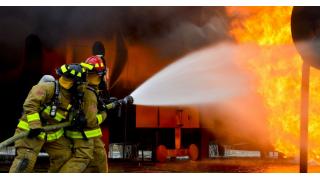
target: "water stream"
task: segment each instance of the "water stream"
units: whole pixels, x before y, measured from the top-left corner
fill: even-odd
[[[131,95],[134,99],[134,103],[138,105],[161,106],[191,105],[220,102],[232,97],[242,95],[248,91],[248,78],[244,72],[239,68],[235,62],[237,58],[236,56],[238,49],[235,45],[228,43],[223,43],[218,45],[205,48],[189,54],[175,61],[166,67],[146,81],[134,91]]]

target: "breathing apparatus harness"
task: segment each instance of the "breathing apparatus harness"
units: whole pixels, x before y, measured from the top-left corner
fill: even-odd
[[[59,96],[60,91],[59,88],[59,84],[57,80],[55,80],[54,83],[54,94],[51,101],[51,104],[50,117],[52,117],[52,118],[56,116],[57,111],[57,107],[60,103],[58,98]]]
[[[60,104],[59,97],[60,92],[59,85],[58,81],[56,80],[52,77],[54,79],[47,80],[43,80],[41,79],[39,83],[44,82],[50,82],[54,83],[54,93],[50,101],[51,102],[49,102],[45,104],[44,105],[40,112],[41,115],[42,113],[47,107],[51,107],[49,112],[49,116],[52,118],[54,118],[56,116],[57,112],[57,110]],[[44,122],[42,121],[43,124],[45,124],[48,122]],[[47,76],[49,75],[45,75],[44,77]]]
[[[87,123],[84,112],[83,111],[83,105],[84,89],[86,77],[86,69],[84,68],[79,64],[70,64],[68,65],[64,65],[57,69],[57,74],[63,76],[65,76],[74,80],[74,84],[73,85],[69,90],[72,95],[71,100],[72,107],[69,111],[67,119],[68,119],[71,124],[72,125],[66,129],[69,129],[79,131],[82,135],[84,140],[88,139],[85,133],[84,132],[84,128],[86,127]]]
[[[83,91],[79,91],[79,87],[75,88],[75,94],[72,98],[71,102],[73,105],[70,110],[69,114],[68,119],[71,123],[71,126],[67,129],[80,132],[84,140],[88,140],[88,139],[84,131],[85,126],[86,128],[87,123],[85,115],[83,111],[83,101],[84,93]]]

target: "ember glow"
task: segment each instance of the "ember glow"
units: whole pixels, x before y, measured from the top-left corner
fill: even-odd
[[[292,7],[227,7],[227,13],[232,19],[230,33],[239,44],[251,44],[259,46],[257,56],[243,63],[243,64],[253,75],[257,80],[258,84],[257,91],[263,98],[264,104],[268,113],[267,117],[269,128],[269,132],[272,143],[276,150],[283,153],[288,157],[299,157],[300,118],[301,78],[302,60],[295,47],[292,40],[290,22]],[[319,70],[311,68],[310,76],[309,125],[309,156],[313,159],[319,159],[320,153],[320,91],[320,75]]]

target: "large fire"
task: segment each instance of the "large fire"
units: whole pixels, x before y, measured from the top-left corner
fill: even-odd
[[[239,44],[246,44],[250,43],[259,46],[258,56],[249,60],[246,66],[258,79],[258,86],[257,91],[263,97],[265,106],[268,112],[268,119],[270,139],[276,150],[283,153],[288,157],[297,157],[299,153],[300,119],[300,104],[302,59],[296,50],[292,40],[290,22],[292,7],[227,7],[227,13],[232,18],[230,33]],[[309,138],[309,157],[315,159],[319,159],[320,155],[320,106],[320,74],[318,70],[312,68],[310,74]]]

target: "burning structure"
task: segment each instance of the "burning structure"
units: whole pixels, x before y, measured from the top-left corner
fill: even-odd
[[[297,157],[299,152],[301,73],[302,60],[293,42],[291,31],[291,23],[292,7],[89,7],[0,7],[0,24],[3,29],[0,36],[0,56],[2,61],[0,78],[5,87],[13,87],[1,90],[1,98],[9,104],[2,104],[0,109],[4,115],[2,122],[7,126],[1,126],[0,140],[4,140],[13,134],[21,108],[22,102],[28,91],[40,78],[42,74],[53,73],[53,69],[66,62],[80,62],[91,55],[92,44],[96,41],[102,42],[106,50],[106,63],[109,68],[110,81],[109,86],[112,95],[121,98],[131,93],[145,81],[157,72],[184,55],[207,46],[214,46],[219,43],[227,41],[241,47],[245,46],[244,51],[237,51],[236,64],[252,78],[252,86],[248,87],[250,92],[248,96],[237,97],[218,104],[203,105],[195,107],[186,107],[184,111],[176,111],[182,107],[152,107],[136,106],[126,109],[126,117],[118,118],[116,112],[111,114],[108,124],[104,125],[104,140],[107,144],[118,143],[123,148],[121,157],[131,157],[125,155],[125,147],[131,147],[138,144],[140,149],[148,149],[153,152],[152,158],[156,159],[157,148],[176,149],[190,149],[182,154],[191,156],[195,153],[202,158],[209,157],[210,144],[215,144],[219,150],[218,156],[226,154],[225,147],[248,150],[258,150],[264,158],[269,152],[277,151],[285,157]],[[310,113],[309,138],[310,158],[317,160],[320,156],[317,140],[319,136],[317,129],[319,125],[318,118],[318,73],[317,69],[311,69],[310,90]],[[165,150],[164,156],[177,153]],[[11,11],[17,12],[13,17]],[[149,13],[155,14],[150,18]],[[252,54],[248,59],[247,53]]]

